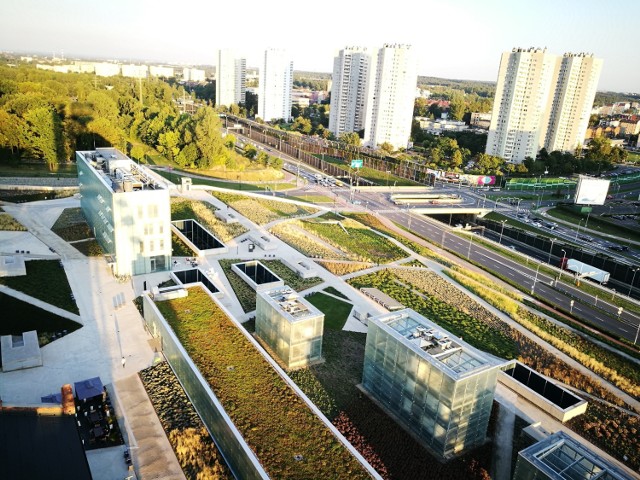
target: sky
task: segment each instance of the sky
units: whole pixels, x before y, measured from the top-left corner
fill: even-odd
[[[553,54],[587,52],[605,60],[598,89],[625,92],[640,92],[640,50],[637,38],[638,0],[620,0],[614,4],[593,0],[397,0],[391,2],[342,0],[325,0],[318,2],[248,0],[232,2],[194,0],[186,3],[163,0],[2,0],[0,19],[0,51],[54,53],[68,57],[84,57],[155,61],[159,63],[214,64],[215,49],[232,48],[247,57],[249,66],[258,66],[264,48],[284,48],[289,52],[296,70],[331,72],[336,51],[347,46],[381,46],[386,43],[410,44],[418,53],[420,75],[448,78],[495,81],[501,53],[516,47],[545,47]]]

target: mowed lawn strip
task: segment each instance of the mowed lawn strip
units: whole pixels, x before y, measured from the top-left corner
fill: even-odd
[[[210,297],[199,288],[191,288],[188,297],[156,303],[158,307],[176,333],[179,339],[213,390],[234,423],[257,456],[271,478],[346,478],[353,479],[370,478],[366,471],[332,433],[284,381]],[[302,455],[302,460],[295,460],[295,455]]]

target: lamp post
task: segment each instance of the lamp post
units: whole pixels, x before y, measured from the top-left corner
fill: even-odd
[[[441,242],[441,248],[445,249],[444,248],[444,244],[445,236],[447,232],[448,231],[444,228],[443,227],[443,232]]]
[[[586,220],[585,223],[585,230],[586,230],[588,223],[589,217],[591,210],[589,210],[587,214]]]
[[[389,178],[390,170],[386,170],[386,185],[388,188],[389,184]]]
[[[634,344],[635,346],[638,339],[638,337],[640,333],[640,322],[639,320],[638,327],[634,341]]]
[[[499,240],[499,244],[501,244],[501,240],[502,240],[505,223],[507,223],[508,220],[506,219],[501,221],[502,224],[501,229]]]
[[[407,206],[408,215],[409,217],[408,222],[408,226],[409,232],[411,229],[411,222],[412,218],[410,206],[408,205]]]
[[[533,295],[535,290],[535,286],[537,282],[538,275],[541,264],[539,264],[536,270],[536,274],[534,280],[531,290],[531,295]]]
[[[486,198],[486,194],[483,194],[483,203],[482,207],[484,210],[485,206]]]
[[[632,291],[636,273],[640,268],[640,267],[636,267],[632,269],[633,271],[632,281],[630,285],[628,296],[629,299]]]
[[[552,240],[551,238],[551,244],[549,252],[548,262],[546,263],[550,264],[551,262],[551,258],[553,246],[554,242],[558,239],[557,238],[553,238]]]
[[[472,247],[473,235],[474,235],[472,231],[470,234],[469,247],[468,246],[467,260],[471,259],[470,258],[471,248]]]
[[[563,255],[562,258],[560,267],[560,271],[559,280],[561,280],[561,279],[565,264],[566,252],[566,250],[562,249],[561,251]]]
[[[578,234],[579,236],[580,227],[582,223],[583,220],[581,219],[579,222],[579,223],[574,240],[575,241],[577,242]]]

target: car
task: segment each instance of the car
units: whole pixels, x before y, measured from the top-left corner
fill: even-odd
[[[608,247],[610,250],[622,252],[623,251],[628,251],[628,246],[624,245],[609,245]]]
[[[587,235],[579,235],[578,238],[580,238],[582,240],[590,242],[593,241],[593,238]]]

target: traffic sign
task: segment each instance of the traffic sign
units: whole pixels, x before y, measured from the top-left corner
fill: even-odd
[[[353,159],[355,160],[351,160],[351,168],[362,168],[363,164],[363,160],[361,159]]]

